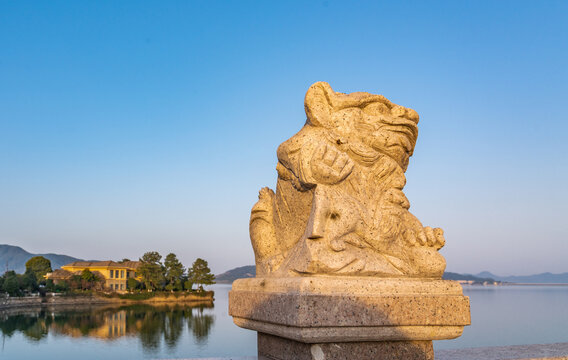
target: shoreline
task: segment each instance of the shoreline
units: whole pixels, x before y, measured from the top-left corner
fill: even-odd
[[[460,283],[460,285],[465,286],[477,286],[490,287],[511,286],[568,286],[568,283],[511,283],[489,284],[476,284]]]
[[[0,299],[0,310],[14,309],[18,308],[31,307],[73,306],[90,305],[120,305],[143,304],[155,305],[174,304],[190,304],[213,303],[214,299],[213,293],[205,296],[200,296],[192,294],[173,296],[175,295],[165,296],[159,295],[146,299],[122,299],[118,297],[109,297],[97,295],[67,295],[49,296],[43,297],[39,296],[21,297],[13,297]]]
[[[507,283],[502,285],[507,286],[516,285],[523,286],[568,286],[568,283]]]

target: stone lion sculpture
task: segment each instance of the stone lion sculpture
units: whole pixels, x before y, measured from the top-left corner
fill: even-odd
[[[417,141],[419,115],[413,110],[394,104],[382,96],[361,92],[348,94],[336,93],[326,82],[318,82],[310,87],[305,98],[306,123],[300,131],[278,147],[277,180],[276,191],[266,188],[260,189],[259,200],[252,209],[250,223],[250,235],[255,254],[258,276],[347,275],[355,276],[420,277],[441,278],[445,268],[445,260],[437,251],[446,243],[441,228],[424,227],[418,219],[408,211],[410,204],[402,190],[406,181],[404,173]]]

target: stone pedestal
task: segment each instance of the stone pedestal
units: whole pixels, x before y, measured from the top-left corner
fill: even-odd
[[[461,335],[464,326],[470,324],[469,299],[463,295],[461,285],[452,281],[419,279],[388,279],[369,277],[322,277],[261,278],[241,279],[234,282],[229,297],[229,312],[238,326],[258,331],[258,355],[280,360],[303,359],[324,360],[337,359],[433,359],[432,340],[452,339]]]
[[[258,353],[260,359],[291,360],[343,360],[347,359],[368,360],[422,360],[426,359],[430,360],[434,359],[434,355],[432,341],[399,341],[365,342],[321,343],[315,344],[303,343],[275,336],[262,333],[258,333]]]
[[[230,296],[229,311],[237,325],[258,332],[259,355],[279,360],[382,359],[433,359],[432,340],[452,339],[461,335],[464,325],[470,324],[469,303],[458,283],[441,279],[447,263],[439,251],[445,244],[444,230],[423,225],[409,210],[410,203],[402,191],[406,180],[404,175],[417,140],[419,116],[414,110],[392,103],[383,96],[360,92],[345,94],[336,92],[326,82],[317,82],[308,89],[304,103],[307,121],[300,131],[278,147],[277,182],[275,191],[267,188],[260,189],[258,202],[252,207],[249,228],[255,256],[257,278],[234,281]]]

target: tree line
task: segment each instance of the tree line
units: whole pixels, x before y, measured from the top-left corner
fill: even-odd
[[[147,252],[139,259],[140,264],[137,270],[137,274],[142,278],[140,282],[133,278],[128,278],[128,289],[145,289],[149,291],[161,290],[172,291],[193,290],[194,284],[198,291],[203,291],[203,286],[208,285],[215,284],[215,278],[208,266],[208,262],[200,258],[194,261],[191,267],[185,268],[174,253],[167,254],[162,264],[162,256],[157,251]],[[128,261],[127,258],[122,261]]]
[[[28,293],[38,292],[40,289],[40,285],[45,285],[45,275],[50,272],[52,272],[51,261],[41,256],[36,256],[28,260],[25,265],[26,267],[24,274],[17,274],[14,270],[6,271],[0,278],[0,293],[6,293],[12,296],[22,296]]]
[[[168,254],[162,263],[162,257],[158,252],[152,251],[144,254],[139,260],[140,264],[136,272],[140,277],[140,281],[131,277],[127,281],[127,288],[131,291],[197,291],[202,292],[204,285],[215,284],[215,278],[210,269],[206,260],[199,258],[194,261],[191,267],[185,268],[174,253]],[[0,278],[0,292],[14,296],[23,296],[30,293],[61,292],[80,290],[92,290],[99,291],[104,290],[105,280],[100,274],[86,269],[80,274],[74,274],[69,278],[56,284],[50,279],[46,279],[45,275],[52,272],[50,259],[37,255],[26,262],[26,269],[24,274],[18,274],[14,271],[6,271]],[[129,259],[122,259],[119,263],[130,261]]]

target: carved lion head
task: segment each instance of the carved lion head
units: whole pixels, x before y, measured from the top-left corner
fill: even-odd
[[[409,158],[413,152],[417,140],[419,115],[414,110],[394,104],[381,95],[375,95],[364,92],[357,92],[349,94],[335,93],[327,82],[317,82],[310,87],[305,98],[305,109],[309,125],[325,128],[336,137],[337,144],[347,144],[353,157],[363,163],[373,162],[380,154],[384,154],[392,158],[403,170],[407,169]]]

